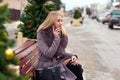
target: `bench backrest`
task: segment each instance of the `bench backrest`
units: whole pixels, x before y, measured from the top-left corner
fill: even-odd
[[[22,74],[25,75],[29,73],[33,73],[37,67],[38,63],[38,57],[39,59],[38,50],[38,45],[36,40],[28,40],[25,42],[20,46],[15,49],[14,50],[16,55],[19,60],[19,64],[21,71]]]

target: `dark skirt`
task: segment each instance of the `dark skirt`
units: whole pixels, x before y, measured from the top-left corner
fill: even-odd
[[[67,65],[66,65],[71,71],[72,72],[76,75],[77,79],[75,80],[84,80],[83,77],[82,73],[83,75],[83,70],[81,64],[74,65],[70,62],[69,61]]]

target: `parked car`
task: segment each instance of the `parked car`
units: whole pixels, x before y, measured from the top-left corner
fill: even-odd
[[[97,19],[98,15],[99,14],[94,13],[89,17],[92,19]]]
[[[105,16],[104,12],[103,14],[101,14],[97,16],[97,20],[98,22],[102,22],[105,17]]]
[[[111,16],[110,13],[108,14],[106,14],[102,21],[103,24],[108,23],[110,19]]]
[[[111,15],[111,16],[108,27],[112,29],[114,28],[114,25],[119,26],[120,26],[120,9],[116,9],[112,10],[112,11],[110,15]]]

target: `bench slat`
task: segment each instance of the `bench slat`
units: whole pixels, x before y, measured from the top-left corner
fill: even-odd
[[[19,60],[23,58],[30,53],[32,52],[30,51],[32,51],[36,48],[36,44],[38,43],[36,43],[34,44],[27,49],[26,49],[19,54],[15,55],[17,56]]]
[[[22,75],[27,75],[30,71],[30,73],[34,73],[34,72],[38,65],[38,60],[39,56],[38,49],[38,45],[36,40],[28,40],[25,42],[20,46],[15,49],[14,49],[16,56],[19,60],[19,64],[21,71]]]
[[[27,41],[21,46],[14,50],[16,54],[18,54],[22,51],[26,49],[35,43],[35,41],[28,41],[30,40]]]
[[[38,60],[38,56],[35,56],[35,58],[31,60],[27,65],[26,63],[26,66],[22,68],[22,73],[23,75],[28,73],[37,67],[33,65],[37,65]],[[28,70],[29,70],[29,71],[28,72]]]
[[[38,53],[37,54],[38,49],[37,48],[32,52],[31,52],[28,56],[24,58],[20,61],[19,65],[22,66],[25,64],[26,64],[26,63],[33,55],[37,55]]]

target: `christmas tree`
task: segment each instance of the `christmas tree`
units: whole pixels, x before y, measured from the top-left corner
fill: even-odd
[[[50,0],[56,3],[56,7],[58,11],[59,10],[62,3],[61,0]]]
[[[75,9],[74,16],[72,16],[76,19],[78,19],[82,16],[80,10],[79,9]]]
[[[20,21],[24,24],[19,24],[18,29],[19,27],[19,31],[23,33],[23,36],[28,38],[31,39],[36,39],[36,33],[37,35],[36,31],[40,24],[43,22],[50,11],[56,10],[56,4],[51,1],[45,0],[28,0],[28,4],[27,5],[24,9],[24,11],[21,16],[20,19]]]
[[[8,8],[6,7],[8,6],[6,3],[5,5],[1,5],[0,8],[0,80],[21,80],[24,78],[13,71],[10,69],[16,67],[16,66],[19,67],[18,65],[18,61],[17,57],[16,57],[14,52],[11,48],[14,44],[14,40],[8,39],[8,34],[4,25],[5,22],[10,22],[10,12]],[[0,0],[1,3],[3,1],[1,0]],[[9,27],[8,25],[7,27]]]

